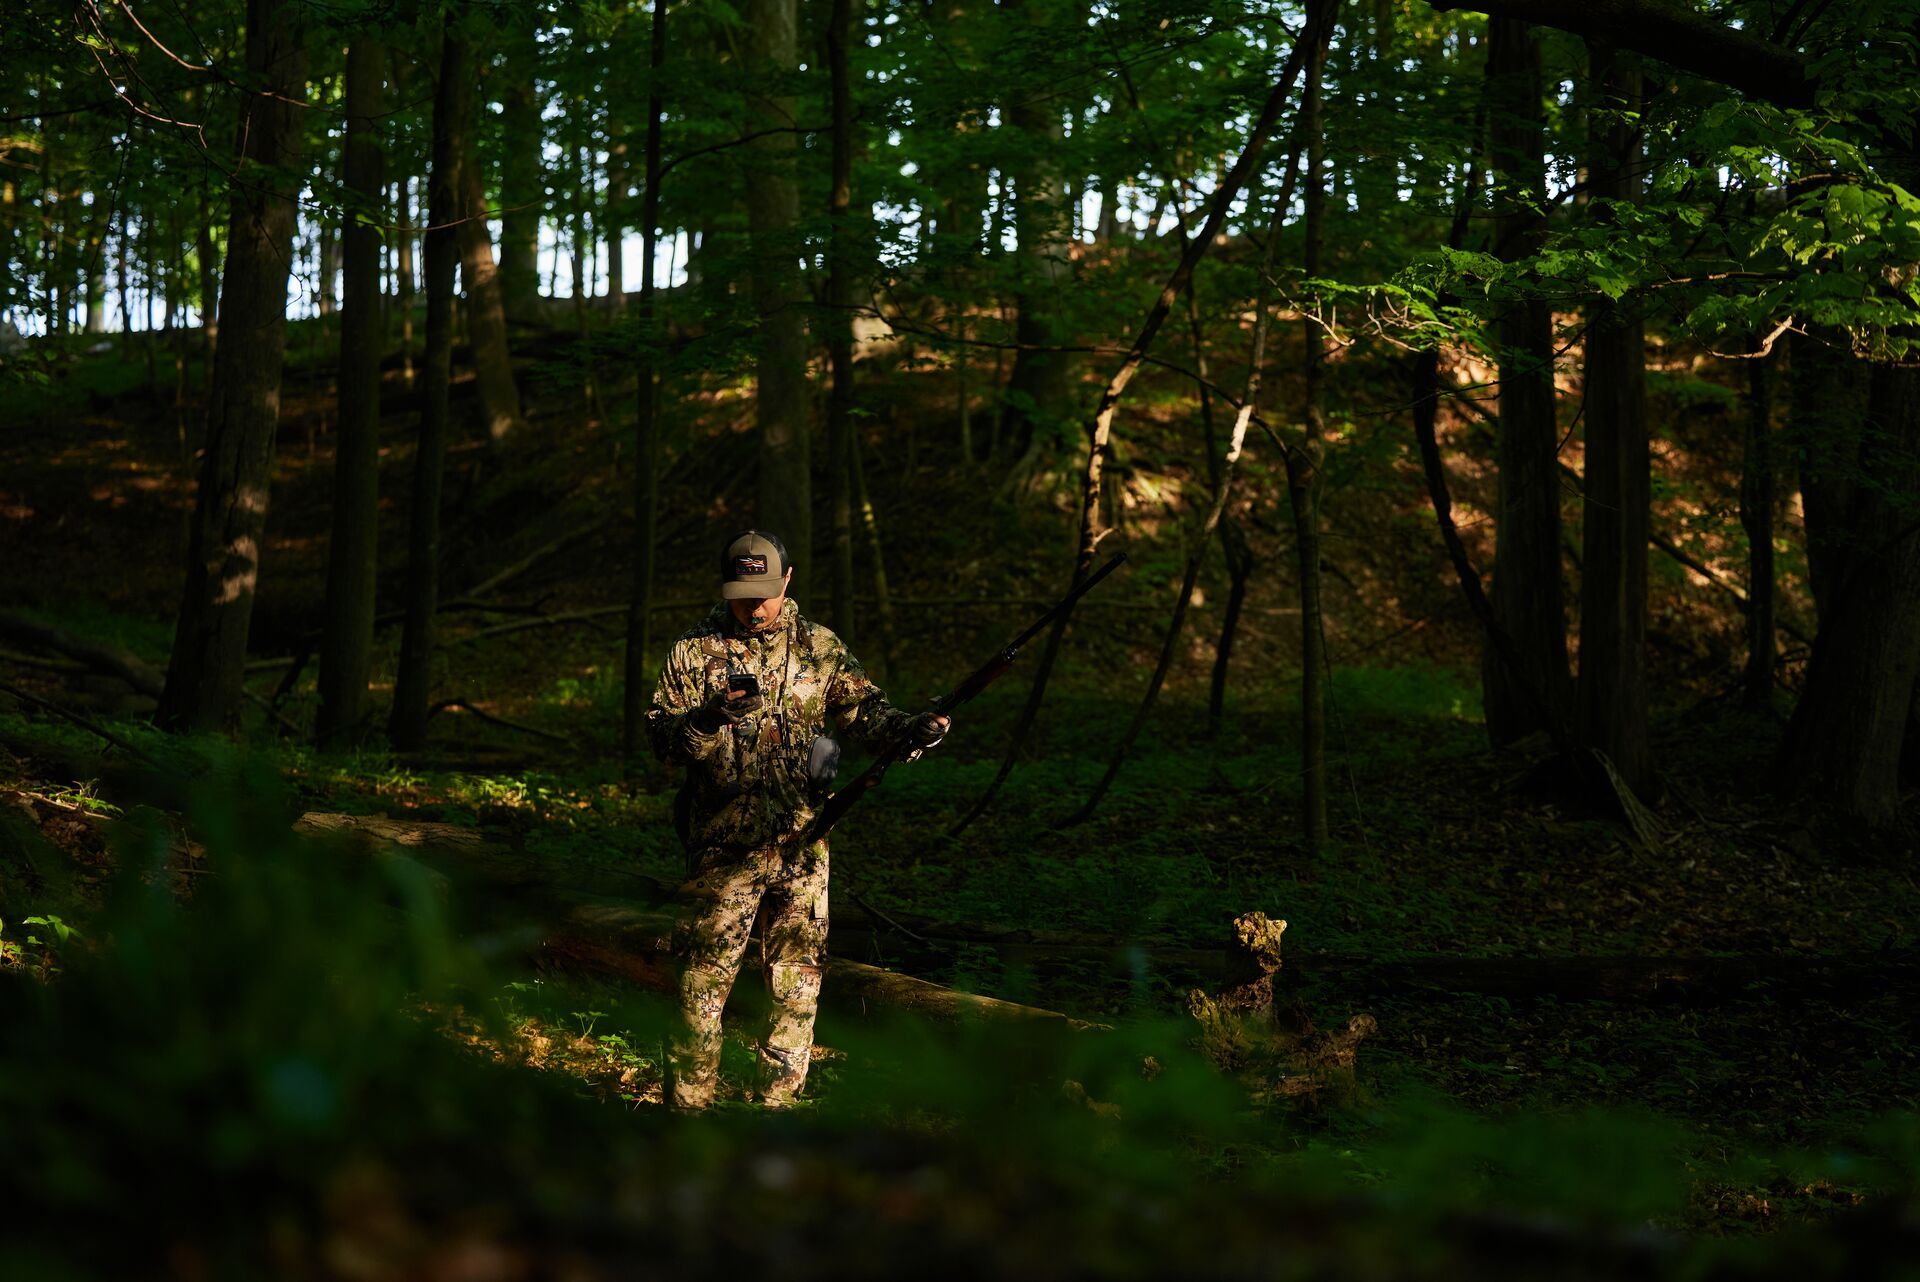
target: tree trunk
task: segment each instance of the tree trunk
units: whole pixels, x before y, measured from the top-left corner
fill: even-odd
[[[832,552],[831,624],[851,646],[855,636],[850,446],[854,403],[852,310],[855,234],[851,224],[852,110],[848,44],[854,21],[855,0],[832,0],[826,38],[831,100],[831,164],[828,213],[830,233],[826,323],[831,381],[827,419],[829,452],[828,483]]]
[[[111,203],[96,192],[91,215],[85,227],[84,239],[80,248],[83,258],[85,309],[85,331],[90,334],[105,334],[108,329],[107,291],[105,242],[110,226]],[[168,301],[171,312],[171,289],[169,289]],[[169,238],[169,251],[173,247]]]
[[[1752,710],[1771,708],[1776,654],[1774,611],[1773,517],[1775,490],[1771,443],[1772,393],[1772,358],[1764,357],[1749,361],[1749,384],[1740,494],[1740,520],[1750,546],[1746,620],[1747,654],[1743,683],[1745,705]]]
[[[220,730],[237,724],[249,627],[260,569],[285,343],[285,304],[299,171],[300,109],[305,87],[305,57],[285,0],[247,0],[245,63],[249,82],[263,88],[243,100],[237,150],[239,163],[263,175],[258,182],[233,187],[225,290],[220,309],[227,328],[216,359],[205,452],[198,479],[185,588],[157,721],[172,730]]]
[[[667,39],[666,0],[653,0],[650,47],[642,211],[642,254],[640,292],[637,307],[635,510],[634,575],[630,591],[623,678],[623,753],[631,762],[640,752],[646,701],[652,685],[650,666],[650,620],[657,551],[659,434],[656,421],[655,294],[655,264],[660,203],[661,149],[663,98],[661,81]]]
[[[414,307],[416,295],[415,235],[412,223],[413,209],[412,181],[410,176],[399,184],[398,199],[397,294],[401,319],[401,350],[403,378],[410,389],[415,379],[414,347]]]
[[[1878,364],[1870,367],[1868,406],[1857,473],[1875,483],[1859,486],[1849,511],[1847,556],[1829,592],[1802,693],[1778,761],[1777,779],[1784,790],[1829,798],[1843,813],[1882,830],[1898,824],[1901,750],[1920,657],[1920,523],[1914,516],[1912,496],[1920,491],[1920,369]]]
[[[205,339],[204,348],[210,386],[218,335],[218,319],[220,271],[219,254],[214,241],[214,203],[211,190],[212,180],[209,176],[197,188],[200,212],[196,250],[199,272],[199,303]],[[123,281],[122,312],[128,307]],[[123,256],[125,251],[123,215]]]
[[[326,317],[333,315],[336,310],[336,289],[334,249],[335,243],[334,231],[330,223],[322,223],[318,230],[314,257],[316,284],[316,308],[319,316]]]
[[[530,38],[522,38],[508,47],[502,69],[501,122],[505,160],[501,167],[502,228],[498,277],[505,316],[510,322],[525,323],[537,318],[539,307],[538,239],[545,197],[542,127],[536,83],[536,48]]]
[[[879,662],[871,665],[874,673],[883,682],[889,679],[893,671],[897,635],[890,587],[886,571],[884,547],[867,481],[861,443],[857,433],[849,433],[848,442],[850,468],[855,504],[859,512],[867,544],[874,585],[874,597],[880,643]]]
[[[1284,457],[1295,532],[1301,615],[1301,710],[1302,836],[1306,854],[1315,856],[1326,843],[1328,833],[1325,746],[1325,665],[1321,589],[1319,498],[1325,446],[1323,392],[1325,358],[1322,333],[1312,316],[1302,320],[1302,338],[1305,360],[1302,441]],[[1326,24],[1308,62],[1300,125],[1308,146],[1304,190],[1303,278],[1310,280],[1320,277],[1326,202],[1325,138],[1322,123],[1321,87],[1331,24]]]
[[[459,216],[459,237],[462,277],[465,285],[469,343],[474,363],[482,417],[488,440],[496,445],[525,427],[512,368],[502,296],[487,219],[487,205],[477,151],[470,143],[460,165],[461,210]]]
[[[456,222],[462,203],[459,171],[468,146],[473,87],[471,50],[450,19],[443,37],[433,111],[433,134],[426,231],[423,240],[427,316],[423,373],[425,381],[409,516],[409,551],[402,644],[389,723],[389,737],[397,751],[418,751],[426,740],[439,571],[440,510],[449,415],[454,279],[459,252]]]
[[[797,155],[795,100],[786,95],[756,98],[749,130],[779,130],[755,141],[746,179],[752,259],[752,299],[760,321],[760,348],[757,360],[756,419],[759,437],[756,521],[782,538],[796,563],[791,591],[803,589],[811,572],[811,489],[806,352],[800,283],[797,277],[799,204],[794,166]],[[796,64],[797,0],[749,0],[746,6],[748,64],[763,86],[780,86],[793,74]]]
[[[325,612],[319,655],[316,737],[323,747],[343,747],[360,739],[366,727],[366,699],[374,626],[378,543],[380,360],[383,343],[379,254],[385,180],[379,122],[386,111],[382,80],[387,59],[383,48],[370,38],[359,38],[348,48],[344,79],[346,134],[343,151],[343,187],[363,204],[345,228],[343,300],[338,378],[338,419]]]
[[[1229,577],[1229,591],[1223,614],[1220,636],[1217,642],[1210,686],[1207,731],[1208,739],[1217,737],[1223,716],[1233,645],[1245,601],[1253,560],[1245,535],[1238,522],[1229,517],[1221,525],[1222,544]]]
[[[608,160],[605,167],[606,193],[602,231],[605,240],[607,259],[607,294],[616,315],[624,310],[625,292],[623,246],[629,219],[628,189],[631,181],[631,167],[627,152],[627,142],[608,137]]]
[[[1859,488],[1862,428],[1867,414],[1867,365],[1851,357],[1845,332],[1817,325],[1791,339],[1791,443],[1801,462],[1800,479],[1810,586],[1818,622],[1825,626],[1852,549],[1851,515]]]
[[[1595,300],[1589,307],[1584,379],[1586,457],[1577,724],[1580,741],[1609,758],[1622,779],[1640,797],[1652,796],[1656,785],[1649,738],[1645,652],[1647,559],[1650,494],[1650,459],[1646,418],[1644,339],[1637,301]],[[1638,126],[1627,114],[1640,111],[1641,79],[1635,60],[1596,44],[1591,52],[1591,87],[1605,107],[1593,112],[1590,171],[1593,199],[1637,204],[1640,188]],[[1611,220],[1609,208],[1598,208],[1599,219]]]
[[[1546,301],[1522,301],[1509,306],[1495,325],[1499,346],[1498,489],[1494,570],[1490,600],[1499,626],[1519,652],[1523,676],[1488,645],[1482,657],[1483,702],[1488,735],[1497,746],[1548,728],[1524,684],[1546,699],[1550,716],[1562,719],[1571,701],[1560,552],[1562,533],[1558,478],[1552,320]],[[1497,253],[1508,259],[1524,257],[1537,246],[1542,225],[1537,203],[1545,200],[1540,48],[1531,28],[1524,23],[1499,18],[1490,23],[1488,94],[1489,146],[1498,189],[1516,194],[1503,202],[1495,228]]]
[[[1060,102],[1041,86],[1020,85],[1005,105],[1005,121],[1025,139],[1003,173],[1013,179],[1013,222],[1016,244],[1014,297],[1016,349],[1004,393],[996,439],[1007,446],[1016,460],[1006,482],[1011,491],[1026,485],[1056,439],[1054,431],[1071,412],[1073,362],[1068,353],[1044,350],[1064,342],[1053,304],[1073,275],[1068,246],[1072,215],[1065,198],[1059,170],[1063,131]],[[1028,0],[1014,0],[999,7],[1040,33],[1049,27]]]

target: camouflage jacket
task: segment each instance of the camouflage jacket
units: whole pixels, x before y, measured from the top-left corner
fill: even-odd
[[[870,743],[889,743],[905,732],[912,716],[893,708],[833,631],[803,618],[790,598],[775,625],[757,634],[739,628],[724,601],[672,646],[645,718],[651,744],[658,758],[688,768],[681,800],[682,833],[691,851],[718,845],[751,850],[810,822],[813,812],[806,768],[814,736],[838,730]],[[764,699],[759,712],[707,734],[693,725],[693,715],[714,693],[724,691],[731,671],[755,675]]]

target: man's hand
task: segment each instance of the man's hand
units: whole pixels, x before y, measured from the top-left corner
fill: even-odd
[[[712,694],[692,715],[691,720],[695,728],[702,733],[711,734],[723,727],[735,724],[741,719],[760,710],[765,699],[758,693],[736,695],[729,690]]]
[[[915,715],[909,727],[909,734],[917,747],[924,749],[936,745],[950,730],[951,720],[948,716],[928,712]]]

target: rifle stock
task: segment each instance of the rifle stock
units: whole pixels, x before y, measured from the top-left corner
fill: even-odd
[[[1079,583],[1016,638],[934,703],[931,710],[938,715],[946,715],[973,699],[1010,670],[1023,647],[1128,559],[1125,553],[1118,553]],[[811,823],[793,834],[794,845],[803,845],[826,836],[860,797],[880,782],[889,768],[915,749],[909,737],[905,736],[878,754],[862,773],[829,796],[822,804]]]

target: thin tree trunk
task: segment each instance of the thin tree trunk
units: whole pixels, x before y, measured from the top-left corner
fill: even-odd
[[[1645,652],[1647,551],[1650,501],[1650,458],[1646,419],[1644,335],[1636,303],[1596,299],[1589,307],[1584,384],[1586,454],[1577,722],[1580,740],[1605,756],[1636,795],[1650,796],[1656,784],[1649,737]],[[1590,172],[1594,197],[1630,204],[1638,199],[1638,128],[1624,113],[1638,113],[1641,95],[1638,65],[1603,46],[1593,46],[1591,79],[1608,110],[1595,114]]]
[[[1313,316],[1301,320],[1304,360],[1303,437],[1298,445],[1284,456],[1297,552],[1301,617],[1301,718],[1302,836],[1307,855],[1316,855],[1325,844],[1328,834],[1325,746],[1324,639],[1321,593],[1319,499],[1324,451],[1323,387],[1325,360],[1322,335]],[[1303,277],[1312,281],[1320,276],[1326,201],[1325,139],[1322,126],[1321,85],[1328,47],[1324,36],[1309,58],[1303,97],[1301,127],[1306,140],[1307,160],[1304,187]]]
[[[634,575],[630,591],[623,678],[623,753],[630,762],[639,754],[646,702],[650,687],[650,620],[657,551],[659,434],[656,421],[655,294],[655,264],[659,216],[663,98],[661,81],[667,40],[667,0],[652,0],[642,225],[641,283],[637,308],[635,508]]]
[[[857,432],[849,435],[849,451],[855,503],[859,511],[867,543],[874,584],[874,597],[880,637],[880,661],[874,668],[876,676],[884,682],[892,675],[896,644],[895,616],[885,564],[885,552],[868,486],[861,443]]]
[[[832,626],[852,645],[854,637],[854,576],[851,501],[851,442],[854,399],[852,326],[854,234],[851,227],[852,107],[847,44],[854,20],[854,0],[830,0],[830,14],[825,38],[830,81],[831,165],[829,188],[829,241],[826,323],[831,381],[827,418],[829,452],[828,485],[832,554]]]
[[[426,739],[439,574],[440,510],[449,416],[454,280],[459,251],[456,223],[462,204],[459,170],[466,154],[473,94],[472,55],[468,43],[455,32],[456,17],[448,20],[442,43],[433,111],[432,163],[428,181],[427,228],[423,240],[427,316],[423,370],[425,382],[413,481],[409,528],[409,550],[402,643],[388,730],[393,746],[400,751],[418,751]]]
[[[249,82],[262,88],[244,99],[237,150],[240,163],[262,175],[258,182],[233,188],[225,293],[220,307],[228,329],[217,356],[204,459],[199,474],[185,585],[166,681],[156,718],[161,725],[177,730],[220,730],[236,725],[242,696],[247,639],[260,568],[285,345],[285,299],[293,233],[300,136],[298,113],[305,89],[305,57],[285,0],[247,0],[245,63]]]
[[[1542,692],[1550,718],[1563,720],[1571,700],[1560,551],[1562,544],[1551,310],[1545,301],[1525,300],[1508,305],[1496,322],[1500,364],[1497,433],[1498,489],[1491,602],[1501,630],[1511,638],[1522,659],[1518,671],[1488,645],[1482,657],[1483,709],[1489,737],[1498,746],[1546,728],[1523,686]],[[1531,254],[1542,232],[1540,204],[1545,199],[1544,120],[1539,42],[1531,26],[1511,19],[1491,20],[1485,97],[1490,159],[1502,197],[1494,227],[1496,254],[1512,260]]]
[[[806,352],[795,239],[799,208],[794,168],[797,152],[795,101],[787,96],[756,98],[751,129],[781,130],[754,141],[746,182],[752,257],[752,296],[761,331],[757,368],[756,417],[759,438],[757,522],[783,539],[795,562],[792,590],[803,589],[811,573],[811,489]],[[750,0],[746,6],[748,64],[765,84],[778,84],[792,74],[796,64],[797,0]]]
[[[208,387],[210,392],[218,334],[219,289],[221,265],[214,238],[214,205],[210,167],[196,190],[200,213],[196,253],[199,271],[200,305],[205,340],[203,345]],[[122,310],[128,307],[123,280]],[[123,214],[123,256],[125,251]],[[131,328],[129,316],[127,328]]]
[[[415,380],[414,341],[414,311],[416,292],[415,235],[413,225],[413,208],[412,181],[409,176],[398,185],[398,245],[397,249],[398,281],[397,295],[401,317],[401,348],[403,379],[410,390]]]
[[[315,264],[317,313],[321,317],[330,317],[336,310],[336,289],[334,247],[335,242],[334,231],[330,223],[323,223],[318,230],[314,259]]]
[[[469,139],[469,147],[460,164],[461,209],[459,217],[461,272],[465,287],[468,339],[474,364],[482,418],[489,441],[497,445],[525,427],[511,361],[504,309],[487,218],[487,206],[478,154]]]
[[[1109,378],[1090,424],[1088,458],[1083,476],[1079,532],[1070,588],[1077,587],[1090,571],[1105,532],[1100,523],[1102,465],[1118,405],[1190,276],[1217,236],[1231,204],[1248,179],[1299,76],[1308,53],[1322,39],[1321,32],[1330,19],[1331,0],[1317,0],[1310,8],[1307,26],[1296,41],[1250,132],[1240,156],[1217,186],[1209,213],[1198,234],[1186,240],[1181,258],[1161,290],[1128,351]],[[951,830],[956,835],[983,813],[1012,769],[1043,703],[1046,685],[1071,619],[1071,609],[1060,613],[1049,632],[1028,696],[1007,751],[988,789]]]
[[[629,219],[628,187],[630,183],[631,167],[625,141],[617,141],[610,135],[608,141],[608,160],[605,167],[606,191],[602,232],[605,240],[607,259],[607,294],[616,315],[625,309],[625,292],[623,246]]]
[[[1221,537],[1229,579],[1229,587],[1210,685],[1207,732],[1208,739],[1217,738],[1223,716],[1225,696],[1234,641],[1243,609],[1253,562],[1252,552],[1238,522],[1228,516],[1221,524]]]
[[[85,332],[92,334],[105,334],[108,329],[108,310],[106,306],[107,273],[104,246],[110,226],[111,206],[102,193],[95,192],[91,216],[85,226],[84,240],[81,246],[85,307]],[[170,328],[172,295],[169,288],[168,301]]]
[[[378,129],[386,108],[382,82],[387,60],[384,49],[369,37],[349,45],[344,76],[346,131],[343,153],[343,187],[365,204],[344,230],[343,308],[338,375],[338,421],[325,611],[319,655],[316,738],[323,747],[345,746],[360,738],[366,727],[366,699],[374,626],[377,563],[380,396],[380,356],[384,343],[379,267],[381,208],[385,191],[383,150]]]
[[[1740,495],[1740,519],[1750,547],[1746,613],[1747,657],[1744,675],[1744,703],[1757,711],[1771,707],[1776,653],[1774,610],[1773,517],[1775,490],[1771,443],[1772,393],[1772,358],[1764,357],[1749,361],[1748,403]]]

